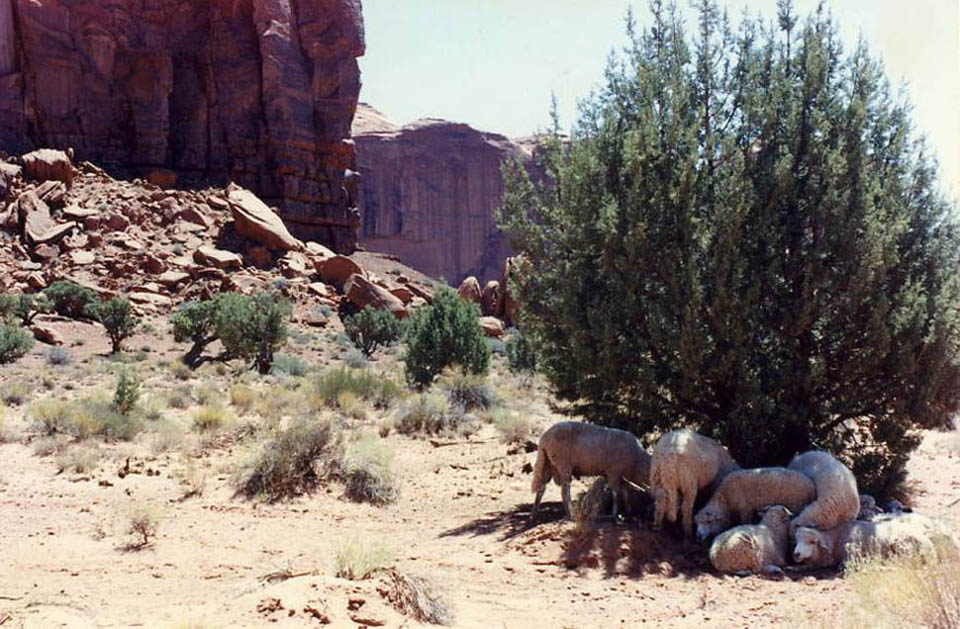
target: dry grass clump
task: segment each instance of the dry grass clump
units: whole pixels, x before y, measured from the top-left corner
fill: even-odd
[[[12,380],[0,384],[0,399],[6,406],[18,406],[23,404],[30,398],[33,388],[27,381],[21,380]]]
[[[20,435],[8,423],[8,414],[4,405],[0,402],[0,444],[13,442],[18,440]]]
[[[368,543],[358,539],[354,539],[340,545],[337,549],[335,559],[335,576],[351,580],[361,580],[366,579],[381,570],[388,568],[394,559],[393,552],[386,546],[376,543]]]
[[[193,421],[192,427],[195,431],[203,433],[217,431],[222,429],[234,423],[235,419],[233,415],[226,409],[216,404],[209,404],[194,410],[192,415]]]
[[[169,364],[169,369],[174,378],[181,381],[189,380],[193,375],[192,370],[184,363],[180,360],[175,360]]]
[[[143,430],[143,422],[139,414],[124,414],[116,411],[108,395],[101,393],[77,400],[65,400],[50,398],[39,399],[30,406],[28,413],[33,420],[37,429],[46,435],[65,434],[83,440],[97,436],[115,440],[130,441]]]
[[[406,401],[398,411],[394,419],[394,428],[402,434],[423,434],[428,435],[458,433],[465,434],[473,431],[475,421],[459,407],[452,406],[446,396],[440,393],[432,392],[426,392],[412,396]]]
[[[452,623],[453,616],[448,606],[436,592],[428,581],[422,578],[401,573],[391,568],[381,571],[381,579],[383,587],[378,589],[384,598],[396,609],[403,614],[421,622],[440,625],[448,625]]]
[[[272,502],[302,494],[314,488],[318,482],[337,472],[342,452],[342,442],[339,434],[328,419],[300,418],[284,430],[278,431],[272,440],[265,444],[257,456],[239,471],[235,480],[238,494],[250,498],[259,497]]]
[[[468,374],[456,369],[445,371],[438,381],[438,385],[446,394],[452,405],[468,410],[486,410],[494,407],[500,402],[488,382],[485,375]]]
[[[394,452],[388,443],[371,434],[367,434],[352,444],[344,457],[342,468],[342,477],[345,484],[345,494],[350,499],[359,502],[367,502],[377,505],[383,505],[395,501],[399,494],[399,489],[393,469]]]
[[[176,469],[175,476],[179,483],[184,489],[184,493],[181,499],[184,499],[195,496],[202,496],[204,489],[205,491],[207,475],[205,469],[193,459],[188,458],[184,467]]]
[[[57,456],[56,461],[57,473],[70,472],[74,472],[80,474],[91,472],[95,469],[100,460],[102,455],[99,447],[93,443],[82,443],[68,446]]]
[[[351,369],[346,366],[327,370],[314,381],[310,397],[312,406],[316,407],[339,408],[338,401],[343,393],[347,392],[377,408],[383,409],[390,408],[399,399],[403,397],[405,392],[402,386],[384,374],[376,373],[366,369]]]
[[[230,402],[241,416],[249,413],[257,399],[257,395],[254,389],[244,384],[234,384],[229,391]]]
[[[508,444],[525,443],[529,438],[532,430],[530,420],[526,416],[503,410],[497,410],[492,417],[492,422],[500,435],[501,441]]]
[[[270,387],[261,391],[253,409],[255,413],[264,419],[268,427],[275,427],[284,416],[294,416],[302,414],[309,407],[306,398],[300,391],[275,387]]]
[[[181,385],[172,390],[168,391],[166,395],[167,402],[167,406],[172,409],[184,410],[190,407],[193,403],[192,388],[188,385]]]
[[[62,434],[54,434],[56,435],[45,436],[35,439],[32,443],[32,448],[35,455],[40,456],[49,456],[59,454],[66,450],[72,440],[68,435]]]

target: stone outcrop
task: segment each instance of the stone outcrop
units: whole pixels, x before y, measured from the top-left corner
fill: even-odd
[[[357,57],[365,52],[360,0],[257,0],[225,1],[155,0],[100,2],[93,0],[0,0],[0,147],[12,153],[41,147],[74,148],[76,159],[106,164],[166,186],[205,181],[222,186],[232,179],[279,209],[279,213],[295,236],[322,241],[341,253],[354,250],[358,225],[355,150],[349,135],[360,87]]]
[[[274,212],[255,195],[243,188],[232,184],[227,190],[227,197],[234,220],[234,229],[239,235],[258,242],[269,249],[286,251],[303,249],[303,244],[292,236],[278,215]],[[206,226],[202,215],[198,215],[199,220],[191,221]],[[183,217],[184,211],[179,214]]]
[[[505,259],[510,253],[506,238],[496,227],[494,213],[503,193],[499,166],[506,157],[516,157],[533,169],[530,147],[497,134],[478,131],[466,125],[432,119],[424,119],[402,127],[392,124],[373,108],[361,103],[352,127],[361,175],[359,205],[362,217],[361,242],[367,249],[398,256],[404,263],[432,276],[456,285],[465,277],[474,275],[482,284],[489,280],[499,280]]]

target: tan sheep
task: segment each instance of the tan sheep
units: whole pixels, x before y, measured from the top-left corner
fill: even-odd
[[[612,516],[616,519],[622,478],[643,487],[649,485],[651,458],[634,435],[626,431],[578,422],[569,421],[553,424],[540,438],[532,485],[532,490],[536,495],[531,517],[535,516],[546,487],[552,478],[560,487],[566,515],[571,518],[570,485],[572,476],[605,476],[613,494]]]
[[[800,526],[826,530],[855,519],[860,511],[861,506],[855,477],[847,467],[827,452],[821,451],[810,451],[795,456],[788,466],[789,469],[801,472],[813,481],[816,487],[816,500],[801,511],[791,523],[791,537]]]
[[[682,512],[683,531],[687,537],[693,537],[693,507],[698,492],[712,484],[716,485],[726,474],[740,468],[725,447],[713,440],[689,430],[676,430],[663,435],[654,447],[650,476],[651,486],[655,502],[654,529],[659,530],[665,517],[673,523],[677,520],[678,510]]]
[[[775,505],[766,509],[759,524],[738,526],[721,533],[710,546],[709,557],[712,564],[718,571],[741,575],[761,573],[768,574],[780,574],[786,562],[789,542],[789,521],[792,514],[787,508],[781,505]]]
[[[955,535],[940,521],[914,513],[884,514],[877,516],[871,521],[858,520],[843,523],[831,529],[823,531],[805,527],[797,529],[795,546],[793,552],[794,562],[813,567],[831,567],[839,565],[854,556],[877,556],[884,558],[894,555],[907,555],[912,554],[933,555],[943,543],[956,549],[960,547]]]
[[[795,514],[817,497],[814,482],[799,472],[779,467],[769,467],[730,472],[720,483],[708,502],[695,516],[697,541],[703,541],[737,524],[750,524],[758,510],[769,505],[783,505]]]

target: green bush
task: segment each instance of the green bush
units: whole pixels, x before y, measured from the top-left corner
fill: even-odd
[[[513,329],[505,342],[505,349],[508,361],[509,368],[512,372],[522,374],[530,374],[536,370],[537,363],[534,348],[528,337],[518,330]]]
[[[121,368],[118,373],[112,406],[114,410],[122,415],[129,415],[136,408],[140,395],[140,382],[136,374],[125,368]]]
[[[270,373],[277,374],[281,373],[296,377],[301,377],[306,375],[310,370],[310,365],[298,356],[286,354],[279,354],[274,358]]]
[[[389,408],[396,399],[404,396],[404,391],[398,383],[382,374],[375,373],[365,369],[357,370],[343,367],[326,370],[314,383],[312,393],[323,406],[334,408],[338,406],[338,402],[343,394],[353,394],[358,398],[371,403],[378,408]]]
[[[97,296],[91,289],[81,286],[74,282],[67,280],[61,280],[53,283],[43,291],[54,311],[63,316],[76,319],[94,318],[97,301]]]
[[[350,446],[344,458],[341,476],[345,485],[345,495],[355,502],[367,502],[377,505],[383,505],[395,501],[400,493],[392,467],[394,454],[388,443],[372,435],[365,435]]]
[[[454,290],[442,286],[435,292],[432,303],[417,309],[409,319],[405,338],[407,347],[404,357],[408,382],[421,387],[429,385],[445,368],[456,365],[469,372],[479,374],[487,372],[490,360],[490,349],[478,319],[479,313],[475,305],[460,299]]]
[[[175,342],[191,342],[192,346],[183,359],[183,363],[192,369],[197,367],[202,362],[201,357],[203,350],[217,339],[217,309],[218,299],[195,302],[188,302],[181,305],[178,311],[170,316]]]
[[[584,102],[569,141],[548,133],[539,152],[548,182],[535,185],[519,162],[505,167],[500,225],[523,260],[509,290],[517,298],[523,330],[535,338],[539,366],[558,395],[591,421],[627,428],[644,439],[683,425],[722,441],[743,466],[782,465],[796,452],[821,447],[851,463],[862,490],[881,498],[903,479],[909,453],[920,443],[916,428],[941,426],[960,409],[960,279],[960,226],[956,207],[939,192],[935,161],[911,129],[910,104],[890,87],[880,62],[864,46],[841,46],[837,25],[826,10],[801,20],[789,2],[779,2],[776,20],[745,18],[741,27],[729,28],[714,0],[703,0],[692,37],[676,5],[654,1],[644,29],[630,27],[623,57],[611,59],[602,88]]]
[[[457,370],[453,370],[442,375],[438,381],[438,385],[446,394],[451,404],[465,410],[487,410],[498,404],[497,397],[486,380],[485,376],[463,373]]]
[[[358,313],[344,318],[343,323],[345,332],[355,346],[368,358],[380,347],[391,345],[400,339],[402,332],[401,322],[391,312],[377,309],[367,306]]]
[[[420,434],[424,435],[449,434],[464,430],[470,422],[469,418],[464,413],[462,408],[453,406],[444,395],[432,392],[418,394],[407,400],[399,410],[394,420],[394,427],[400,434],[415,435]]]
[[[51,346],[46,353],[46,363],[53,366],[63,366],[71,364],[73,361],[73,357],[67,349],[57,346]]]
[[[220,296],[217,307],[217,334],[224,346],[226,358],[242,358],[252,360],[252,366],[263,374],[269,373],[273,360],[275,350],[285,343],[288,331],[287,322],[291,313],[291,307],[288,301],[276,297],[273,293],[261,293],[251,297],[235,293],[227,293]]]
[[[0,324],[0,365],[14,362],[30,351],[34,345],[34,340],[31,334],[18,326],[2,324]]]
[[[95,313],[100,322],[105,327],[112,344],[113,354],[121,351],[123,341],[133,335],[139,322],[138,318],[134,316],[131,302],[124,298],[114,298],[98,304],[95,308],[91,307],[91,311]]]
[[[24,326],[29,326],[37,314],[51,311],[52,305],[48,298],[42,293],[36,294],[22,293],[13,295],[0,295],[0,321],[11,324],[18,320]]]

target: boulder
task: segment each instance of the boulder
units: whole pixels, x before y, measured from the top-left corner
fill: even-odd
[[[70,158],[65,151],[45,148],[33,151],[22,156],[24,171],[28,178],[40,181],[54,180],[63,182],[69,188],[72,184],[74,173],[73,165]]]
[[[227,198],[234,220],[234,229],[237,234],[255,241],[266,247],[285,251],[303,249],[303,243],[292,236],[279,216],[250,191],[231,183],[227,190],[228,194]]]
[[[348,257],[340,255],[335,256],[316,262],[315,267],[320,276],[323,281],[340,286],[344,285],[351,275],[357,275],[365,276],[364,270],[352,259]]]
[[[250,248],[245,252],[244,257],[248,264],[263,269],[269,269],[273,264],[273,257],[270,250],[266,247],[262,246],[255,246]]]
[[[390,311],[399,319],[407,318],[408,313],[403,303],[395,296],[385,289],[373,283],[361,274],[354,274],[349,277],[344,285],[344,293],[347,299],[359,309],[370,306],[376,309]]]
[[[190,206],[179,211],[176,215],[176,219],[198,225],[205,229],[210,227],[212,223],[200,209],[194,206]]]
[[[93,252],[82,250],[72,250],[69,255],[70,261],[77,266],[81,266],[91,264],[95,261],[95,256]]]
[[[463,280],[457,290],[459,297],[464,300],[480,305],[482,296],[478,280],[473,276],[469,276]]]
[[[59,181],[51,180],[43,183],[36,188],[36,193],[39,198],[52,207],[59,208],[63,206],[64,198],[67,190],[65,184]]]
[[[305,256],[301,253],[297,251],[289,251],[278,261],[278,266],[281,272],[285,277],[290,278],[301,277],[307,275],[307,261]]]
[[[149,171],[146,176],[146,180],[151,184],[155,185],[162,188],[171,188],[176,185],[177,179],[177,174],[171,170],[159,168],[154,168]]]
[[[314,282],[307,285],[308,290],[318,297],[327,300],[332,300],[336,298],[336,291],[328,285],[320,282]]]
[[[214,267],[218,269],[237,269],[242,268],[242,261],[239,255],[231,252],[204,245],[195,250],[193,256],[194,260],[199,264]]]
[[[18,203],[20,222],[23,226],[23,235],[27,243],[32,246],[51,243],[61,238],[74,229],[75,223],[67,223],[59,224],[53,220],[48,206],[36,194],[32,189],[19,196]]]
[[[483,316],[479,318],[481,326],[486,336],[498,338],[504,335],[504,324],[500,319],[490,316]]]
[[[413,282],[406,284],[406,286],[417,298],[421,299],[428,304],[432,303],[433,295],[431,291],[424,287],[420,286]]]
[[[58,332],[51,326],[41,323],[34,323],[29,327],[36,340],[49,345],[63,345],[64,341]]]
[[[305,245],[307,253],[317,259],[321,260],[330,258],[336,255],[332,250],[314,241],[307,241]]]
[[[173,288],[180,283],[189,279],[191,274],[181,271],[167,270],[156,278],[157,283],[158,283],[169,288]]]
[[[481,303],[482,314],[486,316],[501,317],[503,312],[503,295],[501,290],[500,281],[492,280],[486,283],[483,289]]]
[[[0,161],[0,207],[7,198],[13,186],[13,180],[20,175],[22,169],[18,166]]]
[[[388,291],[402,301],[404,305],[409,304],[413,299],[415,295],[408,287],[404,286],[390,287]]]

